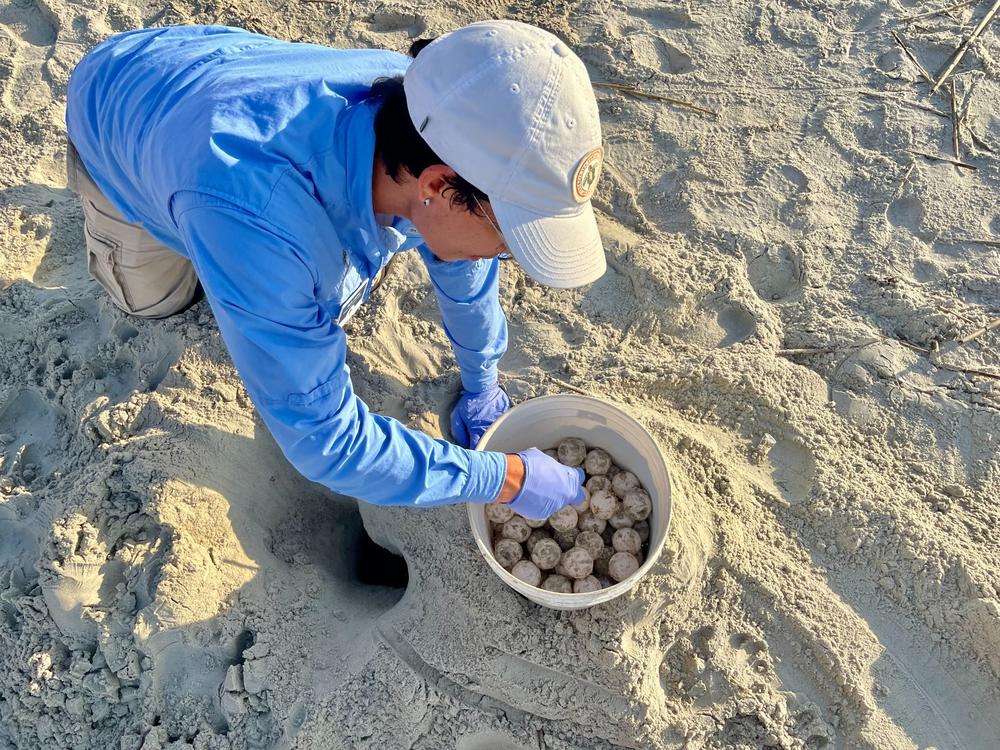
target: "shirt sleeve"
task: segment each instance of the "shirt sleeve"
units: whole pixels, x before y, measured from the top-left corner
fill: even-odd
[[[460,370],[463,387],[474,394],[480,392],[498,380],[498,362],[506,351],[508,338],[507,321],[499,301],[499,259],[448,262],[437,259],[426,245],[421,245],[418,250],[426,266],[436,294],[445,332],[449,339]]]
[[[315,279],[299,243],[259,217],[227,204],[188,207],[176,219],[229,351],[255,405],[287,458],[303,475],[338,492],[376,504],[430,506],[467,501],[489,502],[498,496],[506,473],[506,459],[501,453],[471,451],[407,428],[396,420],[370,413],[363,401],[354,394],[346,361],[346,335],[314,297]]]

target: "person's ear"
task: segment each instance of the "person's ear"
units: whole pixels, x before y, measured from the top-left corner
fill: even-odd
[[[422,202],[443,198],[443,191],[449,187],[448,179],[452,179],[458,174],[447,165],[437,164],[425,168],[421,173],[417,181],[418,199]]]

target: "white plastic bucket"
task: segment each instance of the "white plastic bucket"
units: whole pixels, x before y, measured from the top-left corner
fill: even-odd
[[[636,573],[624,581],[596,592],[567,594],[552,592],[531,586],[518,579],[498,564],[492,553],[489,527],[483,504],[468,504],[472,532],[479,550],[489,566],[505,583],[532,601],[554,609],[581,609],[611,600],[634,587],[660,557],[667,536],[671,515],[671,485],[666,461],[653,438],[638,422],[616,405],[586,396],[561,394],[536,398],[517,405],[495,422],[479,442],[477,449],[510,453],[533,447],[543,449],[555,447],[560,440],[569,437],[581,437],[589,446],[602,448],[610,453],[617,465],[634,473],[651,496],[653,509],[650,519],[650,536],[647,557]]]

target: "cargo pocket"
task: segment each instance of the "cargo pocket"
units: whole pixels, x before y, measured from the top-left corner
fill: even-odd
[[[84,221],[84,227],[88,256],[88,270],[91,276],[101,284],[117,306],[126,312],[133,312],[123,284],[115,270],[115,254],[120,251],[120,244],[113,239],[102,234],[94,232],[89,221]]]

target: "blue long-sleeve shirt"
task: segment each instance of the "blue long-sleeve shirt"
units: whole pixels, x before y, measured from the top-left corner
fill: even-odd
[[[409,221],[375,216],[371,197],[377,103],[366,98],[376,77],[403,75],[409,58],[381,50],[337,50],[315,45],[284,42],[234,28],[185,26],[128,32],[107,39],[81,61],[70,79],[66,119],[69,135],[96,184],[129,221],[142,224],[155,238],[192,261],[228,348],[255,405],[290,462],[305,476],[340,492],[374,503],[430,506],[452,502],[493,500],[499,493],[507,468],[502,453],[469,451],[370,412],[353,391],[346,359],[346,335],[337,322],[345,306],[368,296],[372,279],[394,254],[416,247],[427,266],[466,389],[477,391],[494,382],[507,339],[506,322],[498,301],[498,261],[444,262],[435,258]]]

